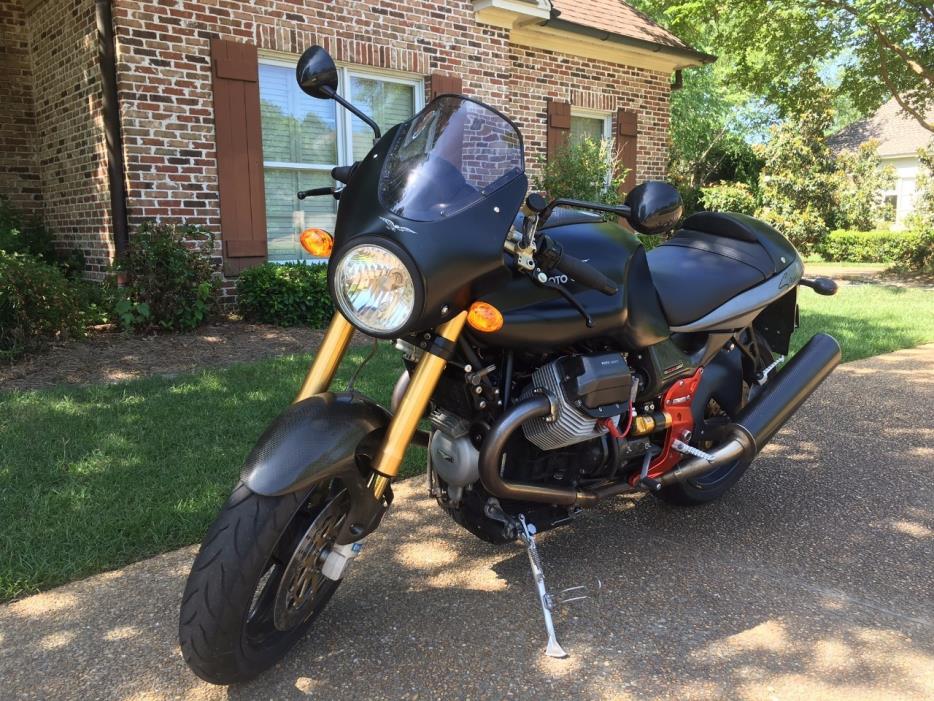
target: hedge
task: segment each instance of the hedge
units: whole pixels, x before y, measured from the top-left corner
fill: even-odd
[[[817,252],[826,260],[834,262],[891,263],[910,269],[924,269],[926,261],[932,256],[932,235],[920,232],[904,231],[867,231],[837,230],[829,233],[818,245]]]
[[[333,311],[327,284],[327,266],[323,264],[289,263],[280,264],[268,263],[248,269],[241,273],[237,283],[237,299],[239,308],[245,319],[283,326],[308,326],[322,329],[331,318]]]

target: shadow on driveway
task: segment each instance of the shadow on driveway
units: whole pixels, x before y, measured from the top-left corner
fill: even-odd
[[[189,548],[0,607],[0,699],[106,699],[503,698],[566,699],[934,699],[934,508],[931,490],[934,483],[934,345],[842,366],[807,404],[731,493],[718,503],[699,509],[677,509],[647,497],[622,498],[583,516],[575,526],[545,534],[540,544],[550,588],[603,583],[595,598],[562,608],[556,620],[560,640],[572,656],[566,661],[543,657],[544,635],[524,553],[518,546],[490,547],[457,528],[426,496],[421,477],[399,484],[394,508],[311,633],[280,666],[252,683],[228,688],[212,687],[193,678],[180,658],[175,640],[178,603],[193,551]]]

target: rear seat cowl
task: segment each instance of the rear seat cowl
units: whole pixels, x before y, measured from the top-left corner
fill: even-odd
[[[758,243],[767,253],[773,264],[773,272],[777,273],[789,266],[799,256],[793,246],[781,233],[765,222],[744,214],[725,212],[699,212],[687,218],[683,224],[684,229],[705,233],[724,238],[751,243]]]

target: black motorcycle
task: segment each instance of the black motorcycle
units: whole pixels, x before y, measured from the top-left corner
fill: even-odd
[[[337,310],[296,401],[270,425],[246,460],[239,483],[208,533],[189,576],[181,609],[180,640],[185,659],[197,675],[216,684],[247,680],[273,665],[300,639],[333,595],[368,534],[376,529],[393,500],[392,485],[410,443],[429,447],[429,491],[455,522],[491,544],[520,540],[527,549],[547,631],[547,655],[565,656],[555,637],[535,533],[570,522],[579,511],[624,492],[645,491],[674,504],[691,505],[715,501],[739,480],[757,454],[841,360],[838,343],[829,335],[816,335],[779,371],[797,323],[796,293],[802,284],[823,295],[836,292],[832,280],[803,278],[802,259],[788,241],[762,221],[738,214],[702,212],[685,219],[679,231],[648,253],[631,230],[608,220],[619,217],[640,233],[658,235],[675,229],[683,209],[678,191],[663,182],[646,182],[633,189],[622,206],[528,196],[522,135],[507,116],[466,96],[444,95],[382,137],[376,124],[337,94],[337,70],[328,54],[314,46],[299,61],[296,78],[312,97],[336,100],[374,128],[376,143],[364,160],[331,173],[343,187],[310,190],[298,196],[333,196],[340,200],[335,236],[314,229],[303,234],[303,246],[330,257],[327,279]],[[394,341],[405,364],[388,411],[360,393],[329,390],[354,331]]]

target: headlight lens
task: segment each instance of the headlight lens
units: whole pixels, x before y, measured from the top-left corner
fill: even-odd
[[[377,334],[388,334],[401,329],[411,319],[415,303],[415,289],[411,274],[399,257],[381,246],[365,244],[350,249],[338,262],[335,273],[334,286],[338,305],[349,321],[364,331]]]

